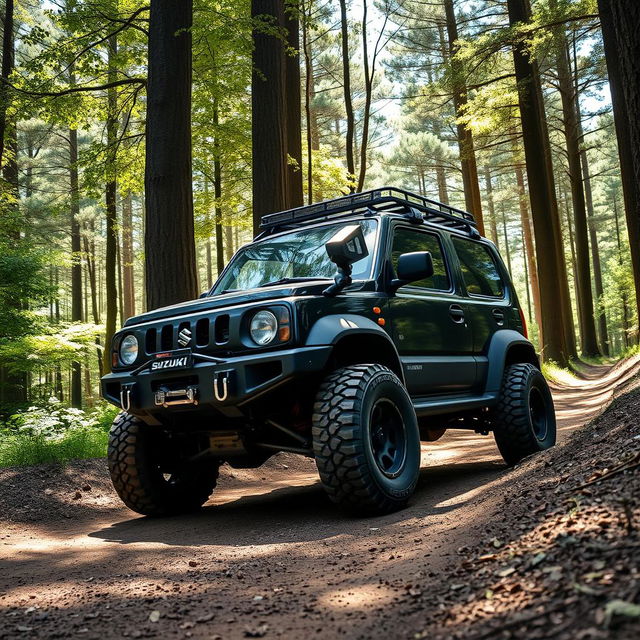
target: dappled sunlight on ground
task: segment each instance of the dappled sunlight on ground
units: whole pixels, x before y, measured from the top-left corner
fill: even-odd
[[[282,456],[257,470],[224,470],[214,496],[200,513],[176,518],[153,519],[136,516],[117,501],[103,471],[89,466],[92,488],[75,500],[73,470],[64,471],[65,493],[43,495],[55,476],[43,480],[38,490],[53,517],[39,519],[25,506],[24,519],[6,523],[0,536],[0,639],[4,612],[7,624],[15,624],[39,611],[59,607],[60,613],[42,627],[50,630],[56,619],[68,636],[101,637],[82,630],[95,613],[108,637],[139,633],[184,638],[185,628],[197,638],[210,638],[215,631],[227,640],[245,637],[245,622],[275,625],[288,638],[313,632],[351,637],[372,616],[381,623],[368,637],[394,637],[395,629],[384,620],[385,607],[422,597],[415,585],[439,574],[464,545],[489,537],[493,521],[500,518],[504,488],[527,470],[507,471],[492,437],[465,431],[449,431],[439,441],[422,444],[422,468],[416,492],[407,509],[378,518],[352,518],[336,510],[322,491],[313,460]],[[553,385],[558,417],[560,442],[585,421],[597,416],[619,384],[640,367],[640,357],[612,368],[597,369],[605,377],[588,377],[567,389]],[[505,577],[487,576],[487,588],[512,601],[514,611],[537,597],[535,590],[521,592],[504,590]],[[19,493],[22,470],[5,470],[1,481]],[[492,599],[480,598],[459,606],[492,614]],[[147,620],[152,609],[161,615],[161,627]],[[539,530],[521,534],[539,536]]]

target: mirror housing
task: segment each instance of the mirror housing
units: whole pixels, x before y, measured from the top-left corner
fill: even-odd
[[[369,253],[361,226],[353,223],[342,228],[324,245],[330,259],[338,268],[338,273],[334,279],[334,284],[323,291],[324,295],[333,296],[351,283],[352,264],[366,257]]]
[[[368,252],[361,226],[357,224],[345,226],[341,229],[326,243],[325,247],[330,260],[336,264],[339,268],[346,269],[356,262],[367,256]]]
[[[394,292],[400,287],[410,283],[431,277],[434,273],[433,260],[430,252],[423,251],[421,252],[414,252],[402,254],[398,257],[397,272],[397,278],[391,281],[391,287]]]
[[[199,299],[202,299],[208,297],[209,293],[209,290],[203,292],[199,295]]]

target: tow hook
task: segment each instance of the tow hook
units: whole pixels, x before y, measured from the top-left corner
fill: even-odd
[[[215,374],[214,376],[213,385],[214,395],[217,401],[222,402],[226,400],[228,396],[229,376],[229,371],[224,371]],[[222,389],[220,392],[220,384]]]
[[[131,405],[131,393],[135,383],[129,383],[121,385],[120,394],[120,403],[121,407],[124,412],[129,412]]]

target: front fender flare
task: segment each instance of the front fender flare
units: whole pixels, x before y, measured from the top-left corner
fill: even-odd
[[[336,345],[342,340],[351,336],[357,336],[370,335],[385,341],[396,363],[396,369],[404,384],[404,374],[401,360],[395,345],[387,333],[371,319],[355,314],[332,314],[321,318],[313,325],[304,344],[308,346]]]

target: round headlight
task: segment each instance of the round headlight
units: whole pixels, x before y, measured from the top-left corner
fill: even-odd
[[[276,317],[272,312],[265,310],[256,313],[253,317],[250,324],[250,334],[255,343],[263,347],[273,341],[277,334],[278,324]]]
[[[124,337],[120,344],[119,353],[121,362],[125,365],[130,365],[134,363],[138,355],[138,342],[135,336],[130,334]]]

